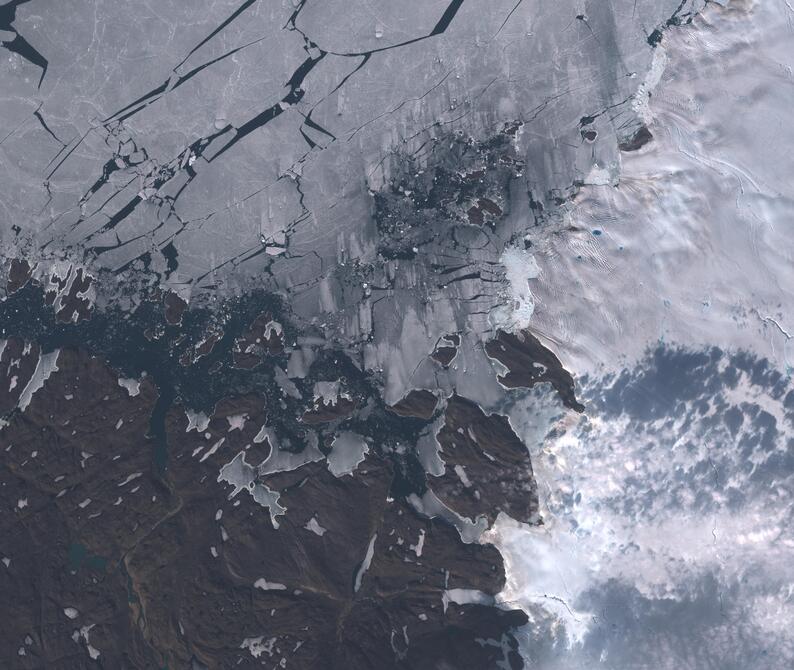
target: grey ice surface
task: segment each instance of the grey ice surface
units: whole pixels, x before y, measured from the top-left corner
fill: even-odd
[[[369,449],[367,441],[361,436],[350,431],[343,431],[334,437],[331,446],[331,452],[328,456],[328,468],[335,477],[352,474],[364,459]]]
[[[241,451],[228,463],[222,467],[217,482],[225,482],[235,487],[228,497],[232,499],[245,489],[259,505],[268,508],[272,523],[276,529],[279,525],[276,517],[284,514],[286,508],[279,504],[279,495],[264,484],[257,481],[258,473],[257,467],[250,465],[245,458],[245,452]]]
[[[263,463],[258,466],[259,475],[264,475],[293,470],[308,463],[322,460],[323,456],[318,447],[318,439],[316,433],[307,431],[307,438],[305,446],[300,452],[296,453],[280,448],[280,443],[274,430],[265,426],[260,433],[266,435],[268,441],[273,449]],[[255,442],[260,441],[255,438]]]
[[[58,371],[57,362],[60,351],[56,350],[49,353],[40,353],[37,363],[32,376],[22,391],[20,395],[18,404],[20,411],[24,411],[30,403],[35,393],[41,389],[52,373]]]
[[[371,538],[368,544],[366,553],[356,573],[354,584],[354,592],[356,592],[360,589],[363,578],[371,563],[374,553],[374,549],[377,538],[377,533],[371,537]]]
[[[704,4],[701,0],[617,0],[613,2],[483,0],[280,2],[224,0],[189,3],[87,2],[80,4],[36,0],[17,6],[14,26],[46,61],[46,69],[19,54],[4,50],[7,66],[0,70],[0,110],[6,130],[0,145],[0,240],[8,251],[37,259],[71,258],[118,275],[122,285],[141,273],[188,296],[257,286],[286,295],[296,318],[322,324],[325,337],[357,347],[367,369],[383,371],[387,401],[394,402],[416,381],[410,377],[442,334],[470,331],[475,342],[491,331],[511,300],[500,259],[506,246],[523,237],[539,210],[530,208],[530,197],[549,211],[589,179],[615,181],[619,171],[618,141],[631,137],[641,124],[636,105],[649,96],[645,80],[655,57],[648,37],[673,20],[684,21]],[[521,167],[504,187],[510,210],[494,229],[440,221],[444,235],[418,238],[415,258],[386,260],[377,254],[383,236],[374,222],[374,193],[388,191],[399,174],[443,161],[451,138],[484,142],[511,122],[525,123],[512,142]],[[582,140],[582,119],[597,136],[593,143]]]

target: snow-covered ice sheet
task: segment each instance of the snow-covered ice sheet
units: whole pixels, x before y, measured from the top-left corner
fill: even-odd
[[[599,668],[786,668],[794,665],[794,598],[792,490],[794,486],[794,388],[789,377],[794,354],[790,340],[794,319],[791,260],[794,253],[794,129],[788,117],[794,106],[794,12],[789,2],[771,0],[709,7],[693,24],[664,34],[665,68],[646,108],[654,140],[635,153],[624,153],[617,185],[587,185],[566,214],[567,232],[534,240],[539,273],[532,290],[536,302],[533,323],[580,381],[585,417],[562,416],[547,440],[529,439],[545,525],[529,529],[502,517],[490,535],[505,553],[508,576],[503,602],[524,607],[532,615],[523,637],[523,650],[533,667],[548,669]],[[512,419],[530,436],[525,416]]]

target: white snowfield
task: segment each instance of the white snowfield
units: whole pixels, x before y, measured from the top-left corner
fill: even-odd
[[[547,442],[530,424],[526,411],[514,407],[510,416],[529,442],[546,525],[535,529],[520,528],[503,516],[490,536],[505,554],[509,581],[501,600],[527,609],[533,620],[523,633],[524,652],[532,665],[546,670],[656,668],[784,669],[794,667],[794,532],[792,498],[794,468],[791,366],[794,359],[794,268],[794,8],[785,0],[710,6],[691,26],[669,30],[663,39],[666,67],[647,106],[654,140],[636,153],[623,153],[618,185],[586,186],[569,211],[567,222],[577,230],[537,242],[534,255],[541,270],[531,289],[536,302],[532,322],[579,381],[579,392],[587,407],[585,418],[566,416],[558,422],[559,436]]]
[[[794,150],[794,129],[789,112],[794,104],[794,50],[791,25],[794,16],[784,0],[764,2],[733,2],[725,9],[712,5],[690,26],[667,31],[662,44],[668,63],[649,103],[653,141],[636,153],[623,153],[618,186],[585,186],[568,213],[567,222],[578,231],[539,240],[535,256],[542,276],[532,284],[536,302],[532,326],[547,335],[564,363],[582,374],[619,359],[636,360],[650,342],[663,341],[750,348],[785,367],[794,359],[788,349],[789,333],[794,333],[794,285],[790,268],[794,252]]]

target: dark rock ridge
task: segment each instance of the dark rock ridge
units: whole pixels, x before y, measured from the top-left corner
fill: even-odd
[[[430,356],[434,360],[444,367],[448,367],[454,359],[457,354],[460,343],[460,337],[456,334],[446,335],[440,339]]]
[[[489,522],[493,522],[499,511],[503,511],[515,519],[527,523],[535,523],[539,520],[537,491],[527,449],[511,428],[506,417],[483,412],[477,404],[454,394],[448,401],[444,416],[444,424],[438,435],[445,467],[444,474],[430,483],[441,500],[458,513],[469,518],[485,515]]]
[[[435,412],[438,402],[437,397],[429,391],[423,389],[421,390],[412,390],[403,398],[397,403],[387,408],[399,416],[412,417],[428,420],[432,417]]]
[[[180,325],[182,317],[187,307],[187,302],[180,297],[175,293],[168,291],[163,298],[163,302],[165,310],[163,314],[168,325]]]
[[[7,290],[9,294],[14,293],[25,285],[30,278],[33,269],[27,261],[23,259],[12,258],[10,262],[8,274]]]
[[[637,151],[653,139],[653,136],[647,127],[642,125],[631,138],[619,143],[619,149],[626,152]]]
[[[484,413],[474,402],[456,395],[443,400],[443,426],[437,436],[446,471],[439,478],[426,475],[414,450],[419,435],[437,413],[438,395],[415,389],[393,407],[384,406],[377,387],[344,352],[325,346],[311,349],[306,370],[281,376],[295,353],[289,316],[271,295],[253,294],[210,311],[186,308],[156,290],[128,314],[92,309],[88,319],[63,321],[47,304],[46,286],[34,278],[19,286],[19,264],[12,273],[14,290],[0,303],[3,349],[0,359],[0,407],[6,467],[2,474],[2,556],[10,561],[0,571],[2,606],[7,615],[0,652],[7,667],[84,667],[143,668],[260,667],[262,660],[295,668],[470,668],[523,667],[512,631],[527,620],[523,612],[502,610],[489,603],[505,584],[501,557],[492,546],[464,542],[457,527],[411,502],[430,492],[460,517],[493,519],[500,509],[521,520],[537,523],[537,496],[527,450],[502,416]],[[346,466],[352,474],[334,475],[336,437],[345,432],[362,436],[368,446]],[[237,494],[218,474],[241,453],[255,475]],[[318,397],[306,408],[319,384],[332,379],[336,397]],[[255,344],[258,364],[241,369],[239,355]],[[263,336],[263,326],[279,321],[278,341]],[[269,511],[254,498],[257,490],[273,493]]]
[[[507,368],[507,373],[498,377],[499,382],[508,388],[532,387],[541,382],[550,383],[566,406],[578,412],[584,411],[584,406],[576,400],[573,377],[563,366],[555,354],[545,347],[527,328],[526,329],[517,333],[498,331],[496,337],[486,343],[485,349],[488,356],[498,361]]]

